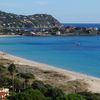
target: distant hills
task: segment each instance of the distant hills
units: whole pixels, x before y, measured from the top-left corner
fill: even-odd
[[[12,29],[13,30],[21,28],[51,28],[58,27],[58,28],[62,27],[62,24],[56,19],[52,16],[47,14],[39,14],[24,16],[26,15],[17,15],[12,13],[8,13],[0,11],[0,30],[2,31],[3,30],[10,29],[11,30]]]
[[[0,34],[3,35],[95,35],[100,34],[100,28],[96,27],[92,26],[94,27],[88,26],[81,26],[81,23],[79,26],[75,26],[75,24],[71,26],[70,24],[66,26],[66,25],[60,23],[57,19],[50,15],[46,14],[42,14],[26,15],[28,16],[24,15],[19,15],[11,13],[8,13],[0,11]]]

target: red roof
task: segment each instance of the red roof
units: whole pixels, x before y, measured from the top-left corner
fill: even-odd
[[[0,97],[5,96],[8,94],[5,92],[0,92]]]

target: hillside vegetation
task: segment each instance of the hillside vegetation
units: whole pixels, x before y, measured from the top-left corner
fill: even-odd
[[[52,16],[47,14],[41,14],[27,15],[28,16],[24,15],[18,15],[10,13],[8,13],[0,11],[0,31],[6,34],[9,33],[11,34],[11,32],[14,32],[15,35],[15,33],[17,34],[27,31],[32,31],[32,30],[36,31],[40,31],[52,29],[52,28],[57,27],[59,28],[62,27],[62,24],[56,19]]]

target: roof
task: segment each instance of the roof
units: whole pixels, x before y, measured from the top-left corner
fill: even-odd
[[[0,97],[5,96],[6,96],[7,93],[5,92],[0,92]]]

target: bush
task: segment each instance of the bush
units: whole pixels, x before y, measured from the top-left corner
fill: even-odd
[[[78,94],[69,94],[67,95],[65,100],[86,100],[88,99],[84,99],[86,98]]]
[[[0,87],[10,87],[12,84],[12,80],[10,78],[6,77],[0,77]]]
[[[78,93],[81,95],[85,97],[86,99],[87,100],[100,100],[100,94],[96,93],[86,92],[81,92],[83,93]]]
[[[48,98],[49,97],[53,100],[64,100],[64,95],[65,95],[62,90],[61,90],[57,88],[51,87],[52,88],[48,88],[45,94]]]
[[[46,85],[41,81],[37,81],[37,80],[33,82],[32,87],[34,89],[38,89],[38,90],[42,92],[40,93],[43,93],[46,97],[51,98],[50,100],[64,100],[63,97],[64,99],[64,95],[63,91],[57,88],[51,87],[53,86],[46,84]],[[61,98],[62,98],[63,99],[61,99]]]
[[[47,89],[42,81],[36,80],[32,83],[32,88],[34,89],[38,89],[39,90],[44,94],[47,90]]]
[[[35,77],[33,74],[29,73],[20,73],[16,76],[18,76],[25,79],[34,79]]]
[[[28,89],[23,92],[19,93],[18,93],[13,96],[8,97],[7,99],[10,100],[47,100],[47,98],[38,90]]]
[[[31,95],[32,99],[33,100],[47,100],[45,96],[42,94],[44,93],[42,93],[38,90],[29,89],[24,93]]]
[[[8,97],[8,100],[33,100],[31,96],[29,94],[23,93],[19,93],[14,96],[12,96]]]

